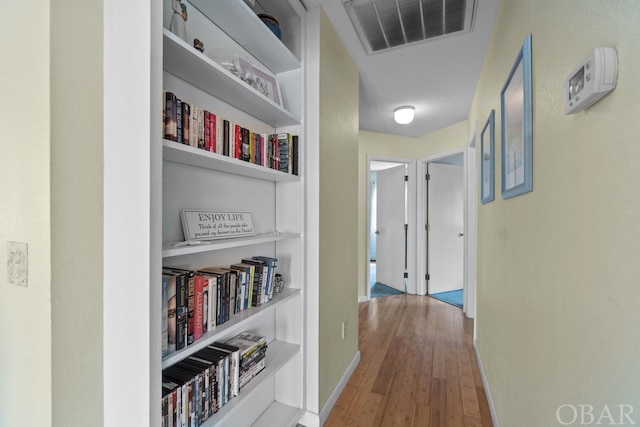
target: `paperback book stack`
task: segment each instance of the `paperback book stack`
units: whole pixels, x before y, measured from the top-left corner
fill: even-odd
[[[243,332],[225,343],[239,349],[239,386],[241,390],[246,385],[260,372],[266,367],[266,355],[267,345],[265,337],[260,336],[247,332]]]
[[[223,343],[215,343],[197,352],[174,365],[165,369],[162,376],[162,427],[186,426],[198,426],[214,414],[232,398],[237,396],[239,391],[239,348]]]
[[[262,256],[255,256],[226,267],[212,267],[194,270],[164,267],[162,277],[163,313],[162,326],[162,353],[163,357],[188,347],[204,337],[217,326],[226,323],[235,315],[253,307],[258,307],[270,301],[274,295],[274,282],[277,266],[277,258]]]

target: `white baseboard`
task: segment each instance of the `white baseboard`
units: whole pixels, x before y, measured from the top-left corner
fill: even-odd
[[[320,419],[319,415],[308,411],[306,411],[304,415],[302,417],[298,422],[300,424],[306,427],[320,427]]]
[[[337,400],[344,389],[348,381],[359,363],[360,359],[360,352],[358,351],[347,368],[340,380],[329,397],[327,401],[323,407],[320,412],[320,425],[324,424]]]
[[[474,340],[474,348],[476,355],[483,384],[492,420],[494,427],[500,427],[500,425],[496,412],[494,404],[485,372],[482,360],[476,340]]]
[[[358,303],[365,302],[369,301],[370,299],[369,297],[365,295],[366,296],[359,296],[358,299]]]

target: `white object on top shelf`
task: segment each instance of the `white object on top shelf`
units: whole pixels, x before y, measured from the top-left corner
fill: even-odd
[[[276,74],[301,68],[301,64],[298,58],[275,36],[250,7],[242,1],[236,0],[190,0],[192,4],[233,39],[242,46],[264,65]]]
[[[165,160],[192,166],[250,177],[267,181],[280,182],[286,181],[293,182],[301,180],[299,176],[283,172],[264,166],[258,165],[230,157],[220,154],[207,151],[187,145],[168,140],[163,140],[163,159]]]
[[[196,87],[224,101],[274,127],[300,125],[300,119],[241,80],[217,63],[192,47],[168,30],[164,28],[163,58],[165,70]]]

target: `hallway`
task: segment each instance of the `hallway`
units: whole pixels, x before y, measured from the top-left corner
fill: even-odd
[[[419,426],[493,426],[473,347],[473,320],[466,318],[460,309],[432,298],[402,294],[383,298],[378,298],[359,304],[359,349],[361,353],[361,361],[335,405],[324,426],[329,427],[358,426],[364,427]]]

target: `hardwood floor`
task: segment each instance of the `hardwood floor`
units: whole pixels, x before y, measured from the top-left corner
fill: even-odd
[[[324,427],[358,426],[363,427],[417,426],[446,427],[469,426],[493,426],[473,347],[473,320],[466,318],[461,309],[431,298],[404,294],[375,299],[359,305],[359,349],[361,353],[361,360],[325,423]]]

